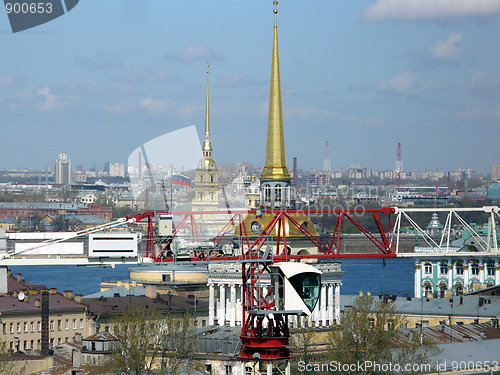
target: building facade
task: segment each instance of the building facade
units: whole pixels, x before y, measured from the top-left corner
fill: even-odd
[[[58,158],[55,162],[55,184],[63,184],[67,185],[71,184],[71,162],[68,158],[66,152],[61,152]]]

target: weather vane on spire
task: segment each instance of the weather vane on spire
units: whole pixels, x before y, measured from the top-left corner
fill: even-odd
[[[273,3],[275,6],[274,13],[277,14],[278,12],[277,8],[278,2],[277,0],[274,0]]]

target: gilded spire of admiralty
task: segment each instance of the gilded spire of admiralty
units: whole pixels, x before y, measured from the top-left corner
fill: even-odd
[[[275,15],[274,26],[272,57],[271,80],[270,86],[269,109],[267,138],[266,157],[265,167],[260,179],[285,180],[290,180],[291,177],[286,165],[285,156],[284,136],[280,78],[278,44],[277,15],[278,11],[277,8],[278,1],[274,0],[274,17]]]
[[[203,156],[206,157],[211,157],[212,155],[212,145],[210,139],[210,128],[209,105],[209,70],[210,64],[207,63],[206,69],[207,73],[206,94],[206,103],[205,126],[205,138],[203,146]]]

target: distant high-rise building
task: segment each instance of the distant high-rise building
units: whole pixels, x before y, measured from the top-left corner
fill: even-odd
[[[110,163],[108,164],[109,168],[109,175],[112,177],[125,177],[125,164],[121,163]]]
[[[64,152],[60,152],[58,158],[55,162],[55,184],[71,184],[71,161],[67,158],[67,154]]]
[[[491,178],[491,179],[495,181],[500,180],[500,164],[498,165],[492,165]]]

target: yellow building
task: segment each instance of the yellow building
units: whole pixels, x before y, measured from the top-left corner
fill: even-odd
[[[8,343],[8,347],[14,351],[22,350],[41,349],[42,343],[42,286],[31,286],[23,282],[19,273],[17,279],[10,275],[7,280],[8,284],[8,293],[0,296],[1,331],[0,338]],[[73,342],[90,333],[88,321],[86,315],[87,307],[81,301],[81,295],[73,296],[73,292],[65,291],[63,295],[54,288],[50,288],[49,293],[49,303],[48,326],[49,348],[65,342]]]

